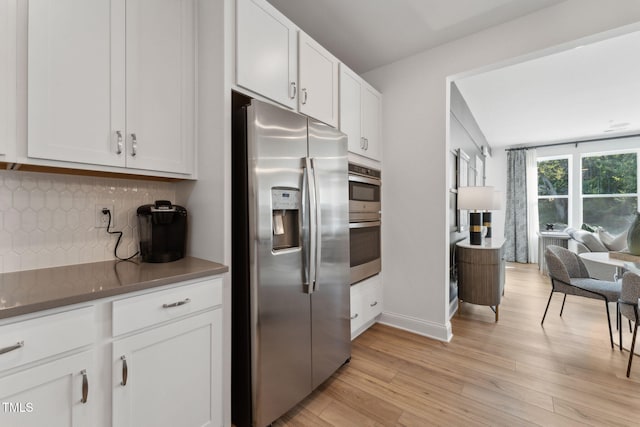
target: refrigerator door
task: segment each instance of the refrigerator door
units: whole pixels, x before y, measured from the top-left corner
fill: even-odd
[[[315,177],[316,197],[318,209],[317,215],[316,280],[312,296],[312,379],[314,388],[323,382],[337,370],[350,356],[351,351],[350,330],[350,289],[349,266],[348,189],[347,139],[345,135],[319,122],[309,120],[309,154]]]
[[[259,427],[268,425],[296,404],[311,392],[310,296],[303,287],[303,187],[303,166],[307,152],[307,121],[305,117],[259,101],[253,100],[247,111],[247,138],[249,181],[249,210],[250,272],[251,280],[250,287],[252,380],[254,425]],[[290,220],[297,215],[297,220]]]

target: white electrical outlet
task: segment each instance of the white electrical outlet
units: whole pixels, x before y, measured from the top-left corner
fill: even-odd
[[[111,228],[115,228],[115,212],[113,204],[95,204],[95,228],[107,228],[109,221],[109,215],[103,212],[104,208],[110,211],[111,217]]]

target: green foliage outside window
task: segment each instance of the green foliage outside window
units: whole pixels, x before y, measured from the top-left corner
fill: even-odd
[[[582,193],[587,196],[604,195],[600,197],[584,197],[582,203],[583,221],[592,224],[602,227],[615,234],[625,231],[629,226],[637,211],[637,153],[632,153],[597,156],[590,156],[582,158]],[[618,197],[624,195],[627,197]]]
[[[562,159],[548,160],[538,162],[538,196],[557,195],[568,195],[568,179],[569,175],[568,170],[568,159]]]
[[[628,194],[637,193],[637,157],[636,153],[627,153],[622,154],[586,157],[582,158],[582,193],[590,195],[595,194]]]

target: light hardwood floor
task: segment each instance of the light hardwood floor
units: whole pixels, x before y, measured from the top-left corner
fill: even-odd
[[[274,426],[473,426],[477,425],[508,426],[538,425],[543,426],[640,426],[640,355],[634,361],[630,380],[625,377],[628,352],[610,348],[603,302],[568,296],[562,319],[559,315],[562,298],[559,294],[554,296],[543,328],[540,323],[550,289],[548,279],[539,273],[536,265],[509,264],[507,268],[506,285],[498,323],[494,323],[494,314],[489,308],[462,304],[461,312],[452,319],[453,339],[448,344],[378,324],[353,341],[351,363],[343,367],[316,391],[274,424]],[[624,341],[631,343],[626,321]],[[615,315],[612,309],[612,319],[615,329]]]

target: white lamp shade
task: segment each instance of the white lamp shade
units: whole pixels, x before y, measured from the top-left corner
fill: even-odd
[[[502,210],[504,205],[504,192],[502,191],[494,191],[493,196],[493,206],[491,210]]]
[[[494,196],[494,187],[490,186],[478,186],[474,187],[458,187],[458,209],[465,210],[493,210]]]

